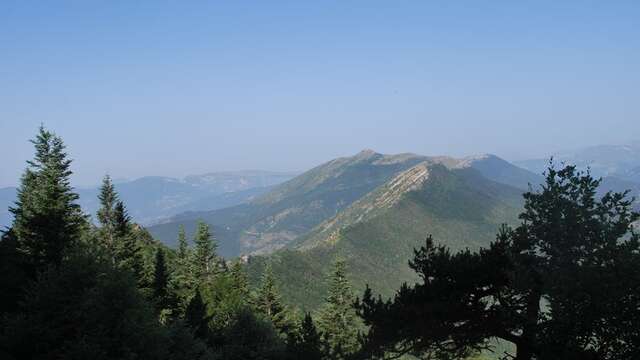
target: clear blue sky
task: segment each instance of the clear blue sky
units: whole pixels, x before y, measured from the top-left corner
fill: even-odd
[[[286,1],[48,1],[0,1],[0,186],[16,184],[32,149],[28,141],[41,123],[63,136],[75,161],[76,184],[94,184],[107,171],[117,178],[150,175],[180,176],[210,171],[242,169],[303,170],[334,157],[369,148],[388,153],[411,152],[460,156],[488,152],[512,159],[545,156],[549,151],[603,143],[621,143],[640,138],[640,1]]]

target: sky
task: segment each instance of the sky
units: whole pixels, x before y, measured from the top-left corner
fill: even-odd
[[[63,137],[73,160],[75,185],[97,184],[106,172],[114,178],[134,178],[147,175],[180,176],[226,170],[255,169],[299,172],[339,156],[351,155],[367,147],[383,153],[415,152],[421,154],[463,156],[490,152],[510,160],[543,157],[553,151],[598,144],[621,144],[640,138],[640,1],[249,1],[129,1],[103,0],[54,1],[4,0],[0,4],[0,186],[16,185],[34,149],[29,142],[41,124]]]

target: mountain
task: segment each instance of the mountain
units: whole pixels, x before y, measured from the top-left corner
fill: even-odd
[[[482,173],[463,161],[446,165],[434,158],[428,158],[408,169],[400,172],[334,216],[324,221],[285,249],[277,251],[269,256],[254,256],[249,259],[248,268],[252,281],[257,281],[266,261],[271,261],[285,296],[291,303],[301,304],[307,309],[315,309],[323,300],[326,289],[325,279],[333,259],[338,255],[347,261],[352,284],[357,292],[362,292],[366,283],[375,284],[375,290],[385,296],[391,295],[403,281],[417,281],[416,275],[407,265],[414,249],[422,245],[427,235],[431,234],[437,242],[446,244],[455,250],[467,248],[476,249],[490,243],[502,223],[515,223],[522,204],[522,189],[487,179]],[[508,176],[504,181],[510,181]]]
[[[240,204],[250,200],[268,191],[275,185],[292,178],[295,174],[264,171],[251,170],[232,172],[219,172],[188,176],[183,179],[153,176],[149,176],[129,181],[117,181],[114,185],[121,198],[125,203],[130,214],[136,222],[145,225],[161,221],[173,215],[187,211],[199,211],[212,210]],[[85,212],[94,216],[99,206],[98,197],[99,187],[77,188],[76,191],[80,195],[79,203]],[[0,192],[0,205],[2,209],[0,213],[0,226],[7,226],[11,221],[11,215],[4,212],[15,200],[15,188],[2,188]]]
[[[490,180],[528,191],[530,186],[535,187],[542,183],[544,180],[543,176],[541,175],[543,171],[535,172],[530,171],[517,166],[503,159],[491,154],[481,155],[482,156],[468,157],[463,159],[458,166],[460,168],[470,167],[476,169],[486,178]]]
[[[262,195],[242,205],[213,211],[183,213],[149,228],[153,236],[170,245],[174,245],[179,225],[184,225],[188,233],[192,234],[198,221],[203,220],[212,226],[219,245],[219,251],[224,256],[236,256],[240,254],[265,254],[299,241],[301,237],[326,220],[335,216],[399,174],[419,164],[440,164],[451,169],[473,169],[490,180],[517,188],[521,191],[528,189],[528,183],[541,183],[541,177],[519,168],[493,155],[459,159],[444,156],[430,157],[412,154],[383,155],[370,150],[364,150],[354,156],[335,159],[310,170]]]
[[[605,145],[593,146],[571,151],[561,152],[553,154],[554,162],[559,163],[573,164],[582,169],[589,168],[594,176],[599,177],[613,176],[621,179],[640,183],[640,142],[634,142],[626,145]],[[549,158],[535,159],[514,162],[516,165],[538,174],[545,170],[549,163]]]
[[[629,195],[636,197],[635,208],[640,211],[640,142],[634,142],[627,145],[605,145],[593,146],[571,151],[558,153],[553,155],[554,163],[559,164],[563,163],[576,165],[581,170],[589,169],[593,176],[602,178],[600,193],[611,191],[621,192],[629,190]],[[543,172],[549,164],[549,159],[533,159],[515,162],[519,166],[537,174]]]
[[[266,194],[259,196],[247,203],[225,209],[203,212],[191,212],[178,215],[166,222],[148,228],[152,235],[167,244],[174,244],[179,225],[184,225],[188,233],[192,234],[198,220],[203,220],[213,226],[213,231],[219,244],[219,252],[225,256],[236,256],[242,253],[266,253],[283,247],[325,220],[333,216],[398,173],[407,169],[423,161],[425,157],[413,154],[383,155],[367,149],[353,156],[335,159],[308,171],[274,188]]]

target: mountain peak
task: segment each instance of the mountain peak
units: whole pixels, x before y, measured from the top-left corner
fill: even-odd
[[[354,156],[356,157],[361,158],[367,158],[378,154],[377,152],[371,149],[367,148],[362,150],[358,153]]]

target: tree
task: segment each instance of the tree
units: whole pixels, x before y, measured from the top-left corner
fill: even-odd
[[[343,259],[339,258],[334,261],[332,273],[329,280],[329,292],[324,305],[320,310],[319,321],[319,325],[329,356],[333,359],[343,359],[357,350],[357,317],[353,305],[355,298],[352,292],[350,284],[346,276],[346,263]]]
[[[194,265],[194,271],[197,279],[201,280],[204,279],[210,279],[214,272],[214,261],[216,257],[216,245],[214,240],[211,235],[208,224],[201,221],[199,221],[194,240],[195,244]]]
[[[115,207],[119,200],[116,192],[110,177],[107,174],[103,179],[103,181],[98,198],[100,202],[100,207],[97,213],[98,220],[101,226],[101,235],[106,247],[110,253],[114,254],[115,236],[115,228],[116,224],[115,213]]]
[[[321,337],[317,330],[310,313],[306,313],[301,323],[300,323],[298,331],[291,336],[288,341],[289,355],[292,359],[319,360],[322,359],[322,346]]]
[[[114,267],[110,262],[100,262],[88,254],[72,254],[58,267],[45,269],[34,283],[29,284],[19,312],[4,319],[0,333],[0,349],[6,351],[16,359],[84,359],[88,358],[109,359],[166,359],[168,339],[165,331],[157,322],[150,307],[137,289],[134,280],[130,274]]]
[[[159,310],[166,309],[170,306],[169,301],[169,295],[168,288],[169,276],[165,261],[164,251],[159,247],[156,252],[154,271],[154,276],[152,286],[153,295]]]
[[[281,334],[285,335],[291,330],[292,326],[288,311],[282,302],[277,286],[271,263],[268,262],[262,275],[261,286],[257,294],[256,305],[258,311],[272,321],[275,327],[279,330]]]
[[[115,257],[117,265],[132,272],[140,285],[142,284],[144,269],[144,262],[142,254],[142,250],[136,236],[132,230],[132,226],[131,219],[122,201],[117,201],[114,208],[113,216],[114,220],[113,227],[113,233],[115,242],[114,247]]]
[[[249,283],[247,275],[240,261],[235,261],[232,265],[230,271],[230,275],[233,289],[239,298],[244,300],[245,304],[248,303],[250,295],[249,287]]]
[[[197,338],[206,339],[208,335],[208,323],[210,318],[207,314],[207,307],[203,300],[199,289],[196,289],[195,294],[188,305],[185,314],[185,323],[191,328]]]
[[[177,255],[179,260],[185,262],[183,261],[187,261],[189,254],[189,247],[185,231],[184,225],[180,225],[179,227],[178,236],[178,250]]]
[[[31,141],[34,145],[36,152],[33,160],[28,161],[28,166],[22,177],[15,206],[10,209],[14,216],[12,231],[16,238],[18,251],[26,255],[32,268],[36,270],[42,269],[47,265],[51,264],[56,266],[60,265],[66,250],[72,246],[79,239],[82,228],[86,225],[86,219],[77,203],[78,195],[72,191],[70,183],[71,172],[70,167],[71,161],[67,157],[64,144],[61,138],[46,130],[41,126],[35,139]]]
[[[191,261],[191,250],[188,245],[186,235],[183,226],[180,226],[178,237],[178,248],[174,271],[170,281],[170,285],[171,291],[177,296],[174,312],[176,313],[180,313],[184,311],[189,302],[189,299],[193,296],[196,285],[196,280],[194,274],[194,265]]]
[[[284,358],[285,352],[285,347],[272,323],[257,316],[247,308],[243,308],[238,311],[229,325],[222,330],[222,343],[217,352],[219,359],[232,360],[279,360]]]
[[[489,248],[474,252],[468,250],[452,254],[445,246],[436,246],[430,238],[424,247],[416,251],[410,266],[420,275],[422,282],[411,286],[403,285],[392,300],[375,299],[370,289],[366,290],[362,300],[355,304],[369,329],[361,356],[379,359],[386,354],[405,354],[458,357],[490,347],[490,338],[499,338],[513,343],[516,347],[515,360],[578,359],[627,359],[640,357],[640,313],[640,241],[632,226],[640,216],[631,209],[631,200],[626,198],[627,193],[608,193],[598,199],[595,194],[600,182],[568,165],[560,171],[550,167],[540,192],[526,192],[524,211],[520,216],[521,224],[514,229],[504,226]]]

